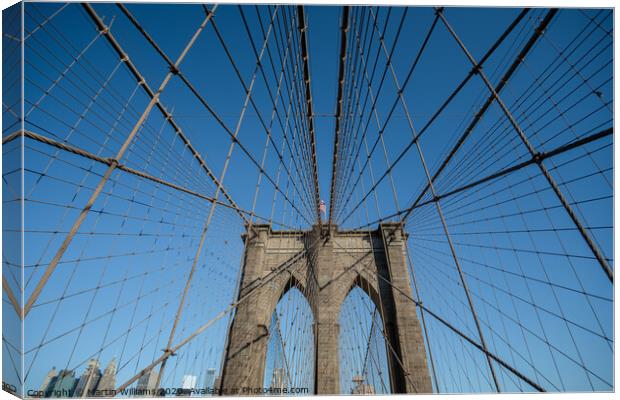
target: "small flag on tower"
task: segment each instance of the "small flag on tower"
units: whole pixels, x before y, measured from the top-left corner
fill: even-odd
[[[325,214],[326,214],[326,206],[324,201],[322,200],[320,200],[319,207],[319,211]]]

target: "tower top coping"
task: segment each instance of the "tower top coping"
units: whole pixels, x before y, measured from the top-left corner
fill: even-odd
[[[322,229],[324,233],[328,233],[335,236],[363,236],[380,234],[382,230],[386,230],[393,231],[400,230],[405,237],[409,236],[404,230],[404,224],[401,222],[385,222],[379,224],[376,228],[372,229],[344,230],[339,230],[337,225],[323,225]],[[319,226],[314,224],[311,229],[305,230],[300,229],[290,230],[273,230],[272,225],[270,224],[262,223],[260,224],[252,224],[251,229],[255,232],[266,232],[268,236],[300,236],[314,232],[318,232]],[[241,236],[244,240],[251,225],[247,224],[246,223],[246,231]]]

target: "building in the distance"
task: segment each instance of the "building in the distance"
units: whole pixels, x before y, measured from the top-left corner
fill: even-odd
[[[216,371],[214,368],[210,368],[205,372],[204,387],[206,389],[214,389],[215,382],[216,378]]]
[[[182,388],[185,389],[194,389],[196,385],[197,377],[194,375],[184,375],[182,379]]]
[[[70,370],[60,370],[57,376],[50,382],[50,386],[53,382],[50,392],[49,397],[72,397],[76,386],[77,382],[74,371]]]
[[[272,375],[272,381],[270,387],[275,393],[281,393],[286,386],[286,374],[284,368],[274,368]]]
[[[106,367],[103,374],[100,379],[96,389],[97,393],[97,396],[115,396],[116,374],[116,360],[114,356]]]
[[[57,376],[58,376],[58,372],[55,367],[52,367],[52,368],[48,373],[44,379],[40,387],[39,392],[43,394],[43,396],[47,397],[51,394],[49,393],[55,384]]]
[[[94,359],[90,359],[84,372],[81,376],[78,381],[74,392],[73,397],[93,397],[93,392],[97,387],[102,375],[99,366],[99,361]]]
[[[154,367],[147,373],[140,377],[137,383],[136,388],[138,395],[148,397],[153,397],[155,396],[158,373]]]
[[[192,390],[196,388],[196,384],[197,378],[195,375],[184,375],[182,379],[181,388],[178,389],[176,395],[179,396],[191,396]]]
[[[352,389],[351,394],[356,395],[375,395],[375,390],[373,386],[369,384],[365,383],[365,379],[359,375],[355,375],[352,380],[355,384],[354,388]]]

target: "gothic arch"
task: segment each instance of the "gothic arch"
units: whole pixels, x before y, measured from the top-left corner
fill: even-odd
[[[355,277],[348,291],[345,296],[345,299],[350,295],[351,291],[357,287],[363,291],[371,300],[377,309],[381,310],[381,302],[378,288],[376,287],[376,283],[372,282],[361,274],[358,273]]]
[[[311,302],[305,285],[301,282],[303,282],[300,278],[299,274],[291,273],[274,279],[272,284],[268,285],[268,290],[270,293],[266,294],[266,301],[264,305],[262,320],[266,327],[269,327],[271,317],[277,305],[286,294],[293,288],[297,288],[308,304],[309,304],[314,316],[314,310],[312,310]]]
[[[388,394],[392,392],[392,372],[389,367],[389,357],[390,349],[384,333],[386,328],[378,291],[363,277],[359,275],[354,280],[340,308],[340,316],[339,355],[341,368],[339,372],[340,386],[343,393],[358,394]],[[354,335],[352,332],[354,327],[356,331]],[[348,369],[342,368],[346,364]]]
[[[373,250],[362,255],[347,255],[350,257],[345,262],[346,266],[342,272],[334,277],[330,283],[334,288],[330,294],[330,302],[333,304],[335,315],[339,315],[341,305],[352,290],[358,286],[367,294],[378,308],[380,308],[380,297],[378,285],[377,268],[374,257]]]
[[[267,354],[265,360],[263,386],[278,389],[286,387],[306,387],[310,389],[314,384],[314,364],[315,342],[314,324],[315,316],[303,286],[297,286],[298,281],[292,276],[288,281],[272,310],[268,332]],[[294,346],[287,342],[291,337],[295,338]],[[300,354],[305,362],[301,366],[299,362]]]

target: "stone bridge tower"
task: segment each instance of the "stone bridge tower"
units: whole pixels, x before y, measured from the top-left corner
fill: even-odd
[[[315,355],[315,394],[340,394],[339,381],[339,326],[340,306],[350,291],[357,285],[367,293],[381,314],[385,333],[392,391],[396,393],[431,393],[432,388],[421,330],[414,303],[408,297],[413,298],[405,255],[406,236],[400,224],[384,223],[375,231],[338,231],[336,227],[324,226],[322,233],[316,225],[311,231],[273,231],[269,225],[255,225],[243,236],[248,235],[238,298],[249,297],[238,306],[230,328],[222,375],[221,387],[226,393],[246,387],[259,388],[263,386],[263,382],[271,316],[278,302],[292,283],[306,296],[314,315]],[[252,291],[262,281],[263,285]]]

